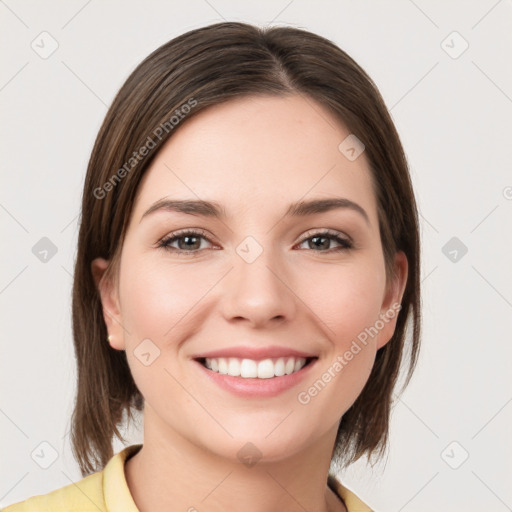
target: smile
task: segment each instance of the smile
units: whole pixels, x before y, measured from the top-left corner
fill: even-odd
[[[297,386],[315,371],[319,355],[309,350],[300,350],[284,345],[258,346],[252,345],[225,347],[190,355],[202,378],[230,393],[245,398],[263,399],[275,397]]]
[[[310,362],[313,358],[296,357],[291,356],[289,357],[269,358],[261,360],[256,360],[245,358],[229,358],[225,357],[213,358],[202,358],[200,361],[205,367],[213,372],[234,377],[240,377],[246,379],[269,379],[292,374],[299,371]]]

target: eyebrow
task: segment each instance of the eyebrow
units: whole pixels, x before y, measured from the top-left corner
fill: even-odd
[[[227,219],[225,208],[215,201],[197,200],[189,200],[169,199],[163,198],[154,203],[141,217],[140,222],[147,216],[156,211],[172,211],[191,215],[208,217],[212,218]],[[328,198],[306,201],[300,201],[290,204],[283,218],[292,217],[302,217],[327,212],[336,209],[349,209],[358,213],[362,216],[368,225],[370,225],[369,217],[366,211],[358,204],[346,198]]]

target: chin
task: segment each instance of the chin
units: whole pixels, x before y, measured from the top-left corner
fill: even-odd
[[[281,425],[277,422],[272,422],[272,426],[264,422],[256,423],[252,422],[251,426],[245,429],[235,429],[229,430],[232,438],[224,432],[201,440],[198,444],[216,456],[224,458],[232,462],[241,463],[250,468],[257,463],[275,463],[285,460],[306,450],[322,440],[326,433],[313,428],[305,428],[304,424],[300,426],[292,423],[285,425],[290,418],[283,421],[284,415],[280,419]]]

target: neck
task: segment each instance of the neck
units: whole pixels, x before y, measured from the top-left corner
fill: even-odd
[[[139,512],[178,511],[195,512],[205,510],[216,512],[228,510],[250,512],[265,512],[279,510],[285,512],[302,512],[307,509],[320,512],[345,511],[344,505],[327,486],[327,481],[331,453],[336,435],[337,423],[318,442],[302,451],[276,461],[266,461],[264,457],[252,465],[223,457],[197,446],[162,424],[154,417],[146,418],[155,414],[146,406],[144,414],[144,444],[140,451],[125,463],[125,472],[128,486]]]

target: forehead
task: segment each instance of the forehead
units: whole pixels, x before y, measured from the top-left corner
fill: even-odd
[[[328,197],[345,197],[362,205],[371,218],[377,216],[370,171],[364,153],[354,161],[349,160],[338,147],[350,134],[349,130],[322,105],[301,95],[281,96],[261,96],[241,98],[211,107],[184,122],[162,148],[156,156],[140,184],[133,215],[139,218],[151,204],[162,198],[213,199],[226,206],[227,212],[239,213],[253,208],[262,213],[270,208],[300,200]]]

